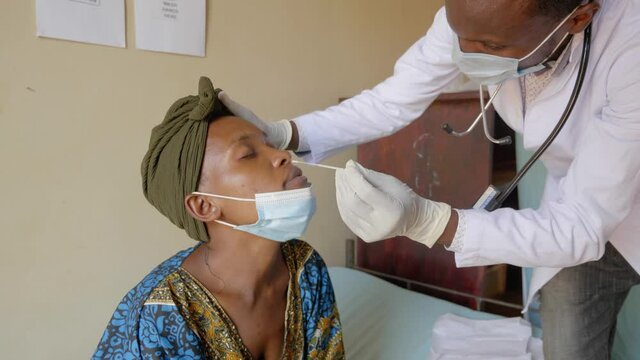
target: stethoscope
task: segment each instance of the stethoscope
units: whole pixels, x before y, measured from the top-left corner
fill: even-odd
[[[548,148],[563,128],[574,107],[582,87],[588,65],[591,41],[591,24],[589,24],[585,30],[579,70],[577,78],[570,98],[561,117],[554,128],[543,143],[518,172],[512,180],[501,191],[491,184],[477,201],[473,207],[475,209],[484,209],[488,211],[492,211],[500,207],[506,199],[513,191],[524,176],[529,171],[533,165]],[[486,111],[492,104],[502,85],[500,83],[485,105],[484,96],[480,94],[480,101],[481,111],[469,128],[462,132],[457,132],[452,129],[450,125],[445,123],[442,127],[444,131],[451,135],[458,137],[468,135],[477,125],[481,119],[483,123],[484,133],[488,140],[495,144],[502,145],[507,145],[512,143],[512,139],[508,136],[500,139],[494,139],[489,132],[486,116]]]

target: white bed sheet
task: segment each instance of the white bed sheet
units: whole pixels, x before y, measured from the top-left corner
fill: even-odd
[[[475,311],[462,306],[429,296],[407,290],[363,272],[343,267],[331,267],[329,270],[335,293],[343,328],[345,351],[348,360],[376,360],[415,359],[426,360],[430,349],[433,326],[439,316],[450,313],[473,319],[497,319],[501,316]]]

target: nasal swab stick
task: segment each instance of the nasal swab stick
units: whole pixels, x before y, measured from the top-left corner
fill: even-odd
[[[328,169],[333,170],[342,170],[342,168],[327,165],[319,164],[314,164],[296,160],[292,160],[293,163],[298,164],[306,165],[310,166],[314,166]]]

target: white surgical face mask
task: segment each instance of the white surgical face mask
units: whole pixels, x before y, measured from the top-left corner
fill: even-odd
[[[304,234],[316,208],[316,202],[311,187],[299,189],[255,194],[255,199],[238,198],[234,197],[198,192],[192,193],[195,195],[202,195],[231,200],[250,202],[255,202],[258,215],[258,220],[255,224],[239,225],[235,225],[219,220],[215,221],[219,223],[231,227],[236,230],[242,231],[275,241],[282,242],[297,238]]]
[[[545,65],[550,56],[554,54],[569,35],[568,32],[546,59],[534,66],[529,67],[525,69],[519,69],[519,64],[537,52],[560,28],[575,12],[574,10],[558,24],[558,25],[542,42],[527,55],[519,59],[499,56],[481,53],[464,53],[460,48],[459,41],[454,41],[453,48],[453,60],[463,74],[482,85],[492,85],[500,83],[508,79],[519,77],[545,69]]]

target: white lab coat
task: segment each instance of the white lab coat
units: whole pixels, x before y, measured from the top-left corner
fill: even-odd
[[[606,241],[610,241],[635,269],[640,272],[640,127],[640,2],[636,0],[600,0],[602,6],[594,21],[588,70],[582,92],[565,127],[541,159],[548,171],[544,195],[539,209],[500,209],[490,213],[482,210],[462,210],[466,224],[461,251],[455,254],[457,266],[463,267],[505,263],[536,268],[532,280],[530,298],[562,268],[599,259],[603,254]],[[295,119],[303,141],[309,145],[311,153],[306,156],[308,160],[317,161],[347,146],[362,143],[394,133],[418,117],[439,94],[459,77],[460,73],[452,62],[451,53],[455,35],[449,26],[443,8],[438,13],[426,36],[415,43],[398,61],[393,75],[372,89],[329,109],[308,114]],[[578,70],[583,36],[579,35],[572,42],[569,65],[528,105],[524,119],[520,83],[516,79],[507,81],[495,101],[495,108],[508,125],[523,136],[525,148],[533,150],[538,148],[556,124],[570,97]]]

